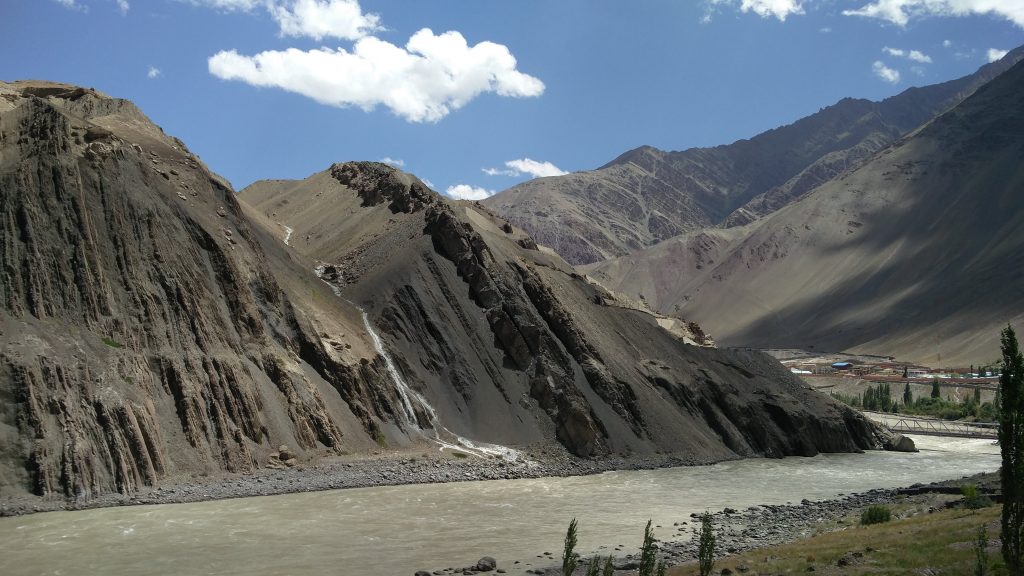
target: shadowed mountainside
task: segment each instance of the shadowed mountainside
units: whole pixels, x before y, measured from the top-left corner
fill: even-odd
[[[897,356],[936,364],[986,362],[997,352],[999,328],[1024,320],[1024,242],[1021,192],[1024,183],[1024,66],[1020,63],[950,111],[875,156],[872,160],[758,222],[743,227],[686,234],[635,254],[587,267],[595,279],[611,288],[645,300],[653,309],[694,318],[725,344],[761,347],[848,350]]]
[[[960,79],[921,88],[912,88],[880,102],[848,98],[798,121],[728,145],[669,153],[647,146],[629,151],[597,170],[531,180],[484,200],[484,204],[533,236],[540,243],[551,247],[572,264],[588,264],[634,252],[679,235],[712,226],[737,226],[752,222],[798,199],[820,185],[854,167],[903,136],[953,106],[1024,57],[1024,48],[1018,48],[1002,59]]]

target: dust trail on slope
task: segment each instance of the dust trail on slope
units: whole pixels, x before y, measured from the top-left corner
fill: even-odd
[[[326,264],[318,264],[314,269],[314,274],[322,281],[330,287],[335,295],[357,309],[361,314],[364,326],[371,338],[377,353],[384,359],[387,371],[401,400],[405,423],[422,434],[426,432],[420,426],[414,405],[419,407],[427,417],[432,435],[429,439],[438,445],[441,451],[447,449],[482,457],[497,457],[514,462],[519,460],[528,461],[520,451],[504,446],[472,441],[453,432],[442,425],[434,407],[419,393],[408,385],[369,319],[367,312],[362,308],[344,297],[339,287],[325,279]]]

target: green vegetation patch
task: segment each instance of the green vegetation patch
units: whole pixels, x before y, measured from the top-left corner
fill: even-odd
[[[111,338],[107,337],[102,338],[103,343],[110,347],[117,349],[123,349],[125,345]]]

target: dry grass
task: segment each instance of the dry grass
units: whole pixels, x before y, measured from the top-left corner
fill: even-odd
[[[738,566],[748,566],[747,574],[784,574],[807,573],[834,575],[901,575],[912,574],[975,575],[975,553],[974,544],[979,526],[986,523],[990,540],[989,551],[989,575],[1007,574],[1000,558],[998,540],[1000,507],[996,506],[975,511],[961,510],[945,510],[871,526],[856,526],[852,520],[849,528],[823,534],[785,545],[764,548],[718,560],[713,573],[717,575],[725,567],[739,575]],[[695,564],[675,568],[669,572],[670,576],[685,576],[699,574]],[[837,566],[839,559],[856,552],[861,554],[846,566]]]

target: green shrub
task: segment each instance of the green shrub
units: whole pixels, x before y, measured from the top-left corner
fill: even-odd
[[[868,525],[889,522],[891,519],[891,513],[888,507],[877,505],[873,505],[862,512],[860,524],[863,525]]]
[[[119,349],[124,348],[123,344],[111,338],[107,337],[103,337],[102,340],[104,344],[113,348]]]
[[[984,494],[980,494],[976,486],[972,484],[966,484],[961,486],[961,492],[963,496],[962,504],[965,508],[973,510],[989,507],[993,505],[992,500]]]
[[[701,576],[709,576],[713,570],[716,544],[716,538],[714,532],[711,514],[706,511],[701,518],[701,526],[699,534],[698,555],[698,563]]]

